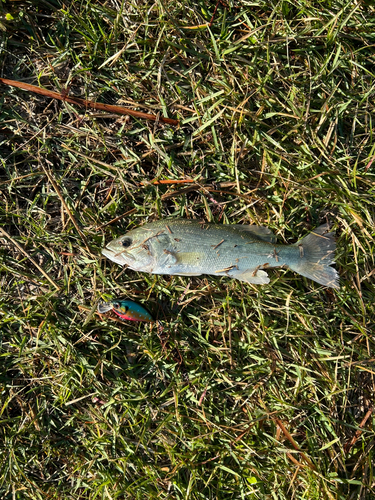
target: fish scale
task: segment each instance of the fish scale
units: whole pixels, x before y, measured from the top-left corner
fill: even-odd
[[[225,275],[233,277],[248,269],[252,269],[271,266],[277,262],[279,266],[287,264],[287,254],[294,252],[297,257],[298,249],[277,245],[260,240],[247,231],[240,231],[236,229],[216,230],[224,226],[202,226],[197,234],[195,224],[192,228],[187,225],[181,227],[169,224],[172,234],[162,234],[149,243],[156,254],[164,253],[165,257],[158,262],[151,272],[158,274],[167,274],[171,271],[175,274],[208,274]]]
[[[185,219],[173,219],[156,221],[132,230],[108,244],[102,253],[118,264],[127,266],[134,270],[160,274],[195,276],[205,274],[228,277],[255,284],[265,284],[270,282],[265,269],[280,267],[289,268],[326,286],[338,288],[338,276],[336,270],[329,265],[334,263],[335,242],[333,234],[328,232],[328,226],[324,224],[295,244],[289,245],[275,244],[275,235],[267,228],[262,226],[242,225],[226,225],[207,223]]]

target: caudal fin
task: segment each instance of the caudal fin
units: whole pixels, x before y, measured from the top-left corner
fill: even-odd
[[[327,287],[339,289],[339,276],[336,270],[329,265],[334,264],[334,257],[336,246],[334,234],[328,232],[329,228],[328,224],[324,224],[313,231],[308,235],[295,244],[299,247],[301,257],[295,265],[290,265],[291,269],[306,277],[315,281]]]

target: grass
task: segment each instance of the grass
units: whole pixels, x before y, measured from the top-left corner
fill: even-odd
[[[1,346],[0,497],[6,499],[309,499],[371,499],[375,497],[374,468],[374,257],[375,147],[374,142],[375,10],[371,2],[329,1],[231,2],[227,8],[220,3],[210,26],[216,3],[185,1],[31,1],[0,4],[1,76],[60,91],[68,87],[71,95],[180,119],[180,128],[82,109],[2,85],[0,104],[0,279]],[[326,289],[289,271],[273,270],[269,286],[252,286],[224,278],[155,276],[124,270],[99,256],[104,243],[145,221],[180,216],[227,223],[268,225],[283,242],[293,242],[328,218],[337,234],[337,265],[341,281],[340,291]],[[95,315],[97,301],[126,296],[146,305],[162,322],[163,329],[138,323],[120,323]],[[150,181],[194,179],[195,184],[155,184]]]

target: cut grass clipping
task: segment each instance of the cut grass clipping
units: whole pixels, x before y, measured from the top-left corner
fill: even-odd
[[[7,499],[282,499],[370,500],[374,498],[375,294],[374,290],[375,150],[374,140],[375,12],[372,2],[250,2],[246,0],[211,2],[59,1],[0,3],[0,77],[57,93],[61,101],[1,83],[0,114],[0,446],[0,498]],[[340,290],[327,289],[288,270],[272,270],[268,286],[253,286],[223,277],[177,277],[150,275],[123,269],[100,256],[104,244],[138,225],[167,217],[182,217],[222,223],[267,225],[283,244],[294,242],[328,220],[337,236],[336,268],[340,276]],[[97,302],[125,298],[141,303],[161,322],[149,325],[96,314]],[[111,106],[125,108],[142,114],[118,115]],[[104,103],[104,112],[86,103]]]

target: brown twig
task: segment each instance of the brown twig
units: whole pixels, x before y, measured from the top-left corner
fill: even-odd
[[[301,450],[298,445],[294,440],[293,438],[280,419],[276,418],[275,417],[275,421],[282,431],[295,450],[299,452],[301,457],[302,457],[312,470],[316,470],[315,466],[312,462]]]
[[[209,23],[209,27],[211,27],[213,23],[216,13],[218,7],[220,3],[220,0],[218,0],[214,10],[213,14]]]
[[[124,325],[124,320],[121,319],[115,316],[112,315],[115,314],[111,311],[108,311],[108,313],[102,314],[100,313],[96,310],[94,310],[93,313],[98,315],[101,320],[105,319],[120,323],[120,324]],[[89,308],[89,307],[81,305],[78,305],[78,309],[82,311],[89,312],[93,310]],[[92,316],[90,315],[86,318],[85,322],[89,317],[89,320]]]
[[[8,234],[5,230],[0,227],[0,233],[2,234],[17,247],[20,252],[24,254],[34,265],[43,275],[57,290],[60,290],[60,288],[50,277],[36,262],[23,247]]]
[[[367,412],[365,416],[359,425],[359,428],[356,432],[352,439],[345,444],[344,449],[344,450],[347,455],[351,448],[356,442],[359,438],[362,432],[361,428],[363,428],[366,423],[368,419],[371,415],[373,411],[373,408],[370,408]]]
[[[46,97],[63,101],[83,107],[95,109],[113,113],[132,116],[137,118],[155,121],[157,120],[164,123],[177,126],[179,125],[179,121],[174,119],[166,118],[132,110],[121,106],[111,105],[87,100],[67,95],[66,92],[55,92],[32,85],[26,83],[8,79],[0,78],[0,83],[42,95]]]
[[[192,184],[188,187],[184,188],[174,191],[170,193],[166,193],[161,196],[161,200],[165,200],[176,197],[180,195],[185,194],[192,191],[198,191],[202,189],[208,192],[226,194],[241,198],[248,202],[249,202],[249,192],[247,195],[236,192],[229,191],[225,190],[217,189],[203,185],[197,184]]]
[[[99,230],[111,224],[120,220],[126,216],[132,214],[138,210],[135,208],[134,208],[115,218],[108,222],[103,224],[96,228],[96,230]]]
[[[74,149],[70,148],[63,143],[60,145],[65,149],[86,159],[90,161],[92,161],[102,166],[115,171],[116,172],[118,172],[118,168],[111,165],[102,161],[84,154]]]
[[[170,184],[182,184],[195,183],[196,181],[192,179],[175,180],[171,179],[165,179],[163,180],[154,180],[147,182],[141,182],[140,185],[144,185],[151,184],[155,185]]]

